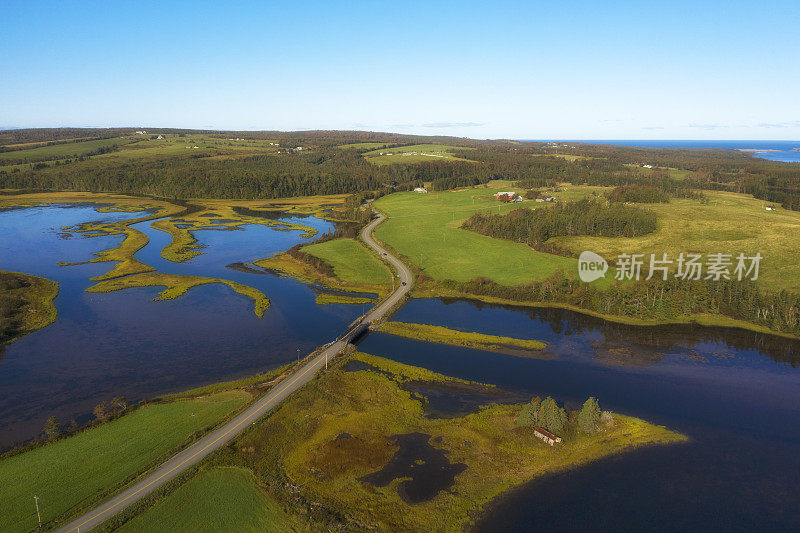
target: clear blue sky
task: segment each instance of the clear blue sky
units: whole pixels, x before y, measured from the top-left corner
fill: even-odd
[[[800,2],[690,1],[369,2],[116,2],[42,2],[4,0],[0,35],[0,127],[89,126],[162,126],[227,129],[363,129],[490,138],[653,139],[800,139]]]

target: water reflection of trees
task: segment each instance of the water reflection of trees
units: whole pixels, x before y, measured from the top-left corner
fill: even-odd
[[[794,368],[800,366],[800,340],[737,328],[687,324],[673,325],[636,326],[609,321],[596,317],[561,308],[511,306],[466,299],[452,298],[439,298],[446,306],[458,302],[467,302],[478,310],[491,309],[502,309],[526,314],[531,320],[547,323],[554,333],[562,336],[581,335],[593,332],[602,334],[606,342],[614,345],[624,343],[650,347],[657,352],[663,352],[695,349],[698,344],[709,343],[724,345],[731,349],[741,351],[756,351],[775,361],[787,364]]]

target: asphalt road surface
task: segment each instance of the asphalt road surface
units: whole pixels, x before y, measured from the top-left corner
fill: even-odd
[[[276,407],[283,400],[314,377],[319,370],[326,367],[326,361],[338,355],[347,345],[346,334],[321,348],[310,361],[275,386],[267,394],[230,421],[207,434],[163,463],[144,478],[112,498],[69,523],[55,530],[61,532],[73,532],[88,531],[154,491],[232,440],[257,420]],[[352,326],[351,332],[361,324],[372,322],[382,317],[405,296],[412,286],[412,274],[406,266],[377,243],[372,236],[373,229],[386,218],[381,214],[361,231],[363,240],[394,267],[397,273],[395,291]]]

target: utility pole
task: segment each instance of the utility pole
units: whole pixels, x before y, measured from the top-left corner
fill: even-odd
[[[191,415],[193,423],[193,432],[196,433],[196,424],[195,413],[191,413]]]
[[[299,364],[300,353],[300,349],[298,347],[297,352],[297,363]]]
[[[41,517],[38,504],[39,497],[38,496],[34,496],[37,514],[39,526],[40,530],[42,526],[42,524]]]

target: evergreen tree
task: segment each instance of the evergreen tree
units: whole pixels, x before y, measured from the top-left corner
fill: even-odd
[[[44,427],[44,432],[48,440],[53,440],[57,438],[61,435],[61,430],[60,425],[55,417],[51,416],[52,417],[48,418]]]
[[[578,415],[578,425],[581,431],[588,433],[595,432],[601,415],[601,411],[596,398],[591,397],[587,399]]]
[[[538,420],[538,413],[541,402],[540,398],[537,397],[532,399],[530,403],[526,404],[522,409],[517,418],[517,427],[530,427],[536,425]]]
[[[538,421],[546,430],[553,432],[560,432],[565,426],[567,419],[567,415],[565,409],[559,407],[553,398],[548,396],[541,404],[539,411]]]

